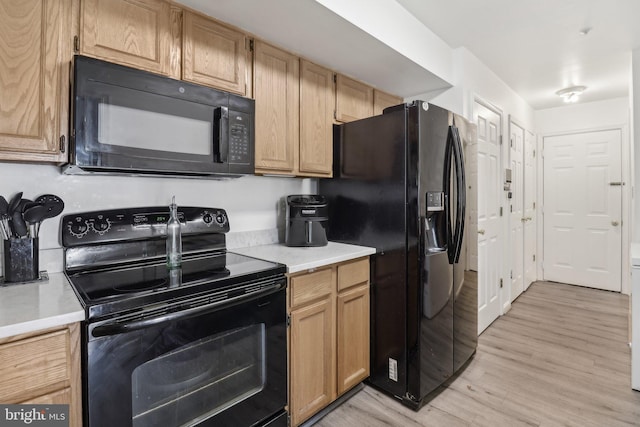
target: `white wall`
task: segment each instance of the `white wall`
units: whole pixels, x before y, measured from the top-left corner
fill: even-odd
[[[502,110],[504,115],[503,120],[504,127],[503,134],[507,135],[508,115],[513,116],[526,130],[534,130],[533,110],[526,102],[491,70],[474,55],[464,47],[453,50],[454,76],[455,87],[443,92],[419,94],[408,99],[423,99],[462,115],[472,120],[474,101],[478,98],[492,104]]]
[[[608,100],[586,103],[567,104],[566,106],[534,111],[534,115],[536,132],[540,135],[545,135],[579,131],[625,126],[629,126],[629,98],[625,97]]]
[[[314,193],[317,188],[317,179],[307,179],[252,176],[221,180],[117,176],[92,176],[64,175],[57,166],[8,163],[0,163],[0,192],[7,200],[21,190],[24,197],[32,200],[43,194],[56,194],[65,201],[65,209],[61,216],[44,221],[40,231],[41,269],[60,272],[62,259],[60,239],[60,220],[62,215],[78,212],[129,207],[168,205],[173,194],[178,205],[205,206],[223,208],[229,215],[231,232],[228,237],[250,231],[261,231],[266,233],[263,238],[270,239],[278,236],[277,227],[284,228],[284,211],[281,198],[289,194],[303,194]]]

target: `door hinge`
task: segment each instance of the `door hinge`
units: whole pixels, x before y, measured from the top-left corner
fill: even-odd
[[[76,34],[76,36],[74,36],[74,42],[73,40],[74,46],[74,52],[78,52],[80,51],[80,47],[79,38]]]
[[[513,147],[514,143],[513,142],[513,138],[511,138],[510,141],[510,146]]]
[[[536,260],[536,256],[534,253],[533,258],[533,262],[537,261]]]
[[[536,204],[537,203],[533,202],[533,210],[537,209],[536,208]]]
[[[65,153],[65,149],[66,149],[65,145],[65,141],[66,139],[64,135],[61,135],[59,141],[59,149],[61,153]]]
[[[291,322],[291,318],[290,315],[287,315],[286,320],[286,326],[289,327],[290,327]]]
[[[335,72],[333,75],[333,81],[336,85],[337,83],[337,75]]]
[[[253,39],[249,39],[248,42],[248,48],[250,52],[254,52],[254,41]]]
[[[500,135],[499,140],[500,145],[503,145],[503,137],[504,136]]]
[[[513,205],[510,205],[510,212],[513,212]]]
[[[536,151],[534,148],[533,153],[533,154],[534,159],[536,155]]]
[[[510,278],[513,279],[513,271],[510,271]]]
[[[499,213],[502,218],[503,215],[503,208],[504,207],[500,206],[500,210]]]
[[[503,288],[503,280],[501,277],[500,281],[500,285],[499,283],[500,288]]]

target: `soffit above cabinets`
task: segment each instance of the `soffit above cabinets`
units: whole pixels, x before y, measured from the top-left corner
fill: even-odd
[[[379,8],[388,8],[396,18],[406,12],[393,0],[357,1],[349,7],[338,7],[339,2],[328,0],[179,0],[183,5],[235,26],[264,40],[333,70],[364,82],[378,89],[404,97],[446,89],[453,85],[452,53],[446,44],[408,14],[409,24],[424,34],[406,30],[406,23],[393,18],[384,23],[386,13]],[[424,44],[424,52],[416,39],[423,39],[426,34],[432,45]],[[362,13],[358,13],[357,3],[363,4]]]

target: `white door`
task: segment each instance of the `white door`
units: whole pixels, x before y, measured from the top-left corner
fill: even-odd
[[[621,172],[621,134],[619,130],[589,132],[544,138],[544,238],[544,260],[543,269],[544,279],[615,291],[621,291],[621,207],[622,203]]]
[[[524,271],[524,290],[528,289],[531,283],[537,279],[537,272],[536,255],[537,243],[536,232],[537,228],[536,211],[537,177],[535,161],[535,135],[527,131],[525,135],[524,154],[524,217],[523,221],[524,225],[524,259],[523,263]]]
[[[511,301],[514,301],[524,290],[523,265],[524,257],[523,251],[524,247],[524,224],[523,220],[524,216],[524,169],[523,165],[524,157],[524,138],[525,132],[523,128],[510,120],[509,127],[510,139],[510,157],[511,181],[510,216],[510,239],[509,243],[511,250],[509,255],[510,261]]]
[[[478,220],[477,225],[478,245],[478,334],[487,328],[501,313],[500,289],[501,267],[500,202],[502,192],[500,142],[501,116],[496,112],[477,102],[474,109],[475,120],[478,126],[477,130],[478,144],[478,189],[477,193],[478,201]]]

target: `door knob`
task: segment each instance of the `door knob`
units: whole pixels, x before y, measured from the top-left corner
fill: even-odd
[[[485,230],[484,229],[480,229],[476,232],[479,232],[477,233],[483,235],[485,234]]]
[[[611,222],[612,226],[618,226],[619,224],[619,222],[617,221],[613,221]]]

